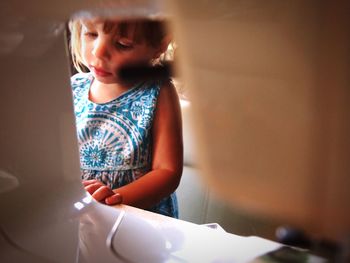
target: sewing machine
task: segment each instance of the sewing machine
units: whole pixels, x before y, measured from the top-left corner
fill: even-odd
[[[258,237],[244,237],[184,221],[159,217],[128,208],[106,206],[91,200],[81,185],[73,109],[69,78],[70,73],[65,35],[66,21],[73,15],[84,15],[84,11],[98,15],[124,17],[155,17],[166,14],[171,21],[180,49],[176,71],[185,80],[193,111],[198,151],[198,164],[201,168],[204,181],[229,203],[265,216],[271,216],[305,229],[312,234],[339,241],[345,252],[350,246],[344,242],[350,233],[348,161],[349,149],[349,78],[349,20],[347,4],[315,1],[196,1],[29,1],[3,1],[0,5],[0,68],[2,84],[0,110],[0,262],[7,262],[168,262],[260,262],[258,257],[283,248],[282,244]]]

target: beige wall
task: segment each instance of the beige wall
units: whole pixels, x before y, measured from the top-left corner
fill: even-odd
[[[203,177],[213,192],[232,206],[262,216],[304,228],[310,233],[339,240],[350,234],[349,179],[350,167],[348,162],[350,145],[349,140],[349,61],[350,31],[348,5],[343,1],[272,1],[220,1],[220,5],[210,6],[208,1],[174,1],[174,8],[178,11],[175,26],[181,49],[181,71],[188,85],[193,110],[198,152],[198,158]]]

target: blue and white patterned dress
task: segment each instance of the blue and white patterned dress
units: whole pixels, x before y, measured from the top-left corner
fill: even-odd
[[[73,91],[74,105],[76,120],[77,132],[80,154],[80,160],[82,175],[82,179],[86,180],[93,179],[97,179],[113,189],[120,187],[138,179],[146,173],[150,171],[152,158],[151,147],[152,138],[151,129],[157,101],[160,89],[159,84],[155,83],[141,83],[137,85],[125,92],[117,98],[109,102],[100,104],[94,103],[89,100],[89,90],[93,80],[92,74],[88,73],[79,73],[71,77],[71,83]],[[178,211],[176,195],[173,192],[169,197],[165,198],[158,204],[148,210],[161,214],[178,218]]]

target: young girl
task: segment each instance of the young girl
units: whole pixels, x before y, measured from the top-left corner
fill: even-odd
[[[148,20],[129,20],[125,21],[93,19],[89,20],[78,19],[70,22],[71,38],[71,47],[73,62],[79,72],[71,78],[74,100],[83,184],[85,188],[96,200],[110,205],[122,203],[142,208],[168,216],[178,217],[177,199],[174,192],[180,181],[183,163],[182,127],[180,106],[176,90],[170,81],[146,81],[134,83],[124,82],[118,76],[119,69],[124,66],[137,63],[152,64],[166,51],[171,37],[165,32],[163,22]],[[82,73],[82,66],[88,69],[88,73]]]

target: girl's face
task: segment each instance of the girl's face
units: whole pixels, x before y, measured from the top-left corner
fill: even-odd
[[[118,76],[119,69],[123,66],[136,63],[148,63],[159,55],[159,49],[153,47],[149,45],[144,41],[137,43],[133,40],[132,36],[133,30],[132,26],[128,27],[128,31],[125,37],[117,33],[118,23],[112,29],[107,32],[103,30],[104,26],[104,22],[95,21],[93,22],[82,22],[81,43],[81,52],[84,63],[90,70],[96,79],[101,82],[107,84],[116,83],[120,83]]]

